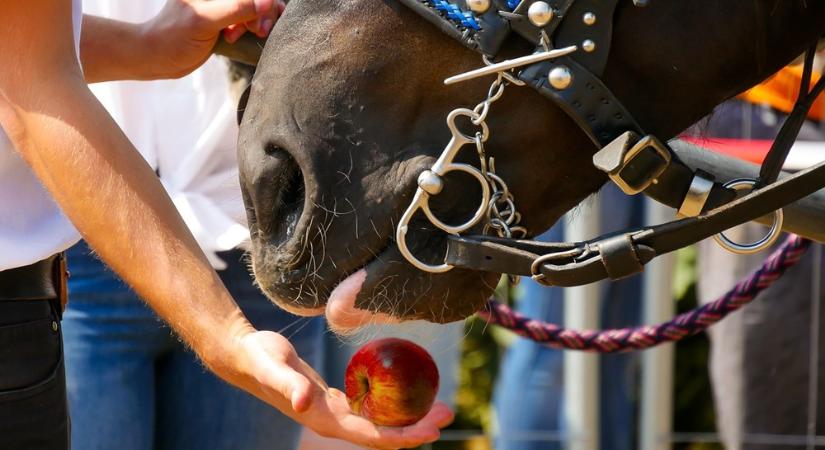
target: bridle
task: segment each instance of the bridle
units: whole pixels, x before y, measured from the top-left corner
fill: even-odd
[[[482,55],[485,67],[444,80],[448,84],[488,75],[496,75],[485,100],[472,109],[459,108],[448,114],[447,123],[453,137],[432,167],[419,175],[417,191],[397,226],[396,240],[401,252],[412,265],[427,272],[442,273],[457,267],[529,277],[547,285],[568,286],[587,284],[606,278],[619,279],[642,271],[645,264],[657,256],[714,236],[727,249],[740,253],[756,252],[772,244],[782,231],[782,207],[825,187],[825,162],[779,180],[781,168],[816,96],[825,88],[825,76],[810,88],[816,43],[806,52],[800,95],[762,165],[758,179],[742,179],[721,183],[708,173],[687,167],[667,144],[651,135],[647,135],[620,101],[601,80],[610,50],[614,12],[619,0],[399,0],[458,41]],[[578,243],[544,243],[522,239],[529,233],[519,223],[521,217],[505,181],[495,174],[494,160],[486,155],[483,145],[491,133],[485,121],[492,105],[510,84],[531,87],[563,109],[598,148],[593,163],[628,195],[643,194],[677,209],[680,220],[605,236]],[[470,220],[455,226],[441,221],[430,208],[429,199],[442,193],[445,175],[456,170],[473,176],[481,185],[481,202]],[[406,243],[411,219],[420,210],[436,228],[448,233],[448,247],[443,263],[431,264],[417,259]],[[723,231],[773,212],[774,222],[767,236],[754,244],[736,244],[723,235]],[[535,45],[534,54],[494,63],[506,43],[514,35]],[[453,161],[465,146],[474,146],[479,156],[479,167]],[[463,117],[477,128],[471,134],[460,130],[457,120]],[[461,236],[483,222],[483,235]],[[646,6],[648,0],[632,0],[636,7]],[[739,197],[736,191],[749,188],[749,194]]]

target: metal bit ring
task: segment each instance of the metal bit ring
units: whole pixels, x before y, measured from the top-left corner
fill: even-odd
[[[748,244],[741,244],[734,241],[729,238],[722,232],[713,236],[714,240],[724,249],[736,254],[750,254],[758,252],[772,245],[778,238],[781,233],[784,220],[784,214],[782,209],[779,209],[774,212],[774,220],[767,234],[758,240]],[[726,188],[730,188],[738,191],[751,188],[756,184],[757,180],[746,178],[741,178],[729,181],[723,185]]]

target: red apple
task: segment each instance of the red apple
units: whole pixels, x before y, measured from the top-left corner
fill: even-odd
[[[426,350],[413,342],[396,338],[387,338],[370,342],[358,350],[351,359],[347,367],[345,379],[345,390],[350,406],[354,411],[377,425],[392,426],[405,426],[415,423],[425,416],[432,406],[438,390],[439,376],[437,368],[432,358]]]

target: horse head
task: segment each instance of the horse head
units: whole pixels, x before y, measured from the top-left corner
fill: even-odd
[[[448,37],[396,0],[292,0],[269,38],[254,79],[242,122],[239,155],[241,178],[252,236],[254,273],[262,290],[281,307],[304,316],[325,313],[333,326],[344,331],[377,317],[447,322],[467,317],[484,305],[500,275],[460,269],[434,274],[414,268],[401,254],[394,232],[416,189],[416,178],[434,162],[451,136],[444,119],[455,107],[473,107],[486,97],[492,76],[445,87],[443,79],[482,66],[480,56]],[[613,40],[602,79],[649,134],[670,138],[713,110],[714,106],[757,83],[800,55],[825,29],[825,4],[803,0],[711,1],[653,0],[646,8],[620,1],[613,18]],[[595,146],[563,111],[528,87],[511,87],[492,107],[487,119],[490,135],[484,150],[495,159],[496,173],[507,182],[529,235],[539,234],[606,182],[606,176],[591,165]],[[461,223],[475,212],[481,190],[477,181],[463,174],[445,176],[442,193],[432,198],[432,212],[447,223]],[[418,259],[429,262],[443,260],[447,239],[419,213],[411,219],[406,240]],[[529,55],[534,48],[525,41],[511,44],[503,57]],[[475,150],[464,150],[457,161],[479,165]],[[482,232],[482,224],[470,231]]]

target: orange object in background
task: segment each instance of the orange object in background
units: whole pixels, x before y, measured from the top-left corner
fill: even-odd
[[[803,70],[802,64],[794,66],[787,66],[760,84],[739,95],[738,98],[757,105],[766,104],[781,112],[790,113],[798,96]],[[819,96],[814,103],[808,115],[809,119],[819,121],[825,119],[825,96]],[[812,74],[811,85],[815,84],[821,76],[817,73]]]
[[[740,94],[737,98],[755,105],[767,105],[780,112],[787,114],[791,112],[797,99],[802,77],[803,65],[785,67],[762,83]],[[679,138],[685,141],[712,151],[757,164],[761,164],[772,145],[774,140],[760,139],[723,138],[684,135]],[[798,170],[821,160],[825,147],[819,142],[802,142],[794,143],[794,149],[786,162],[787,168]],[[820,121],[825,120],[825,96],[820,95],[815,101],[808,114],[809,120]],[[812,87],[820,78],[820,73],[813,72],[811,82]]]

